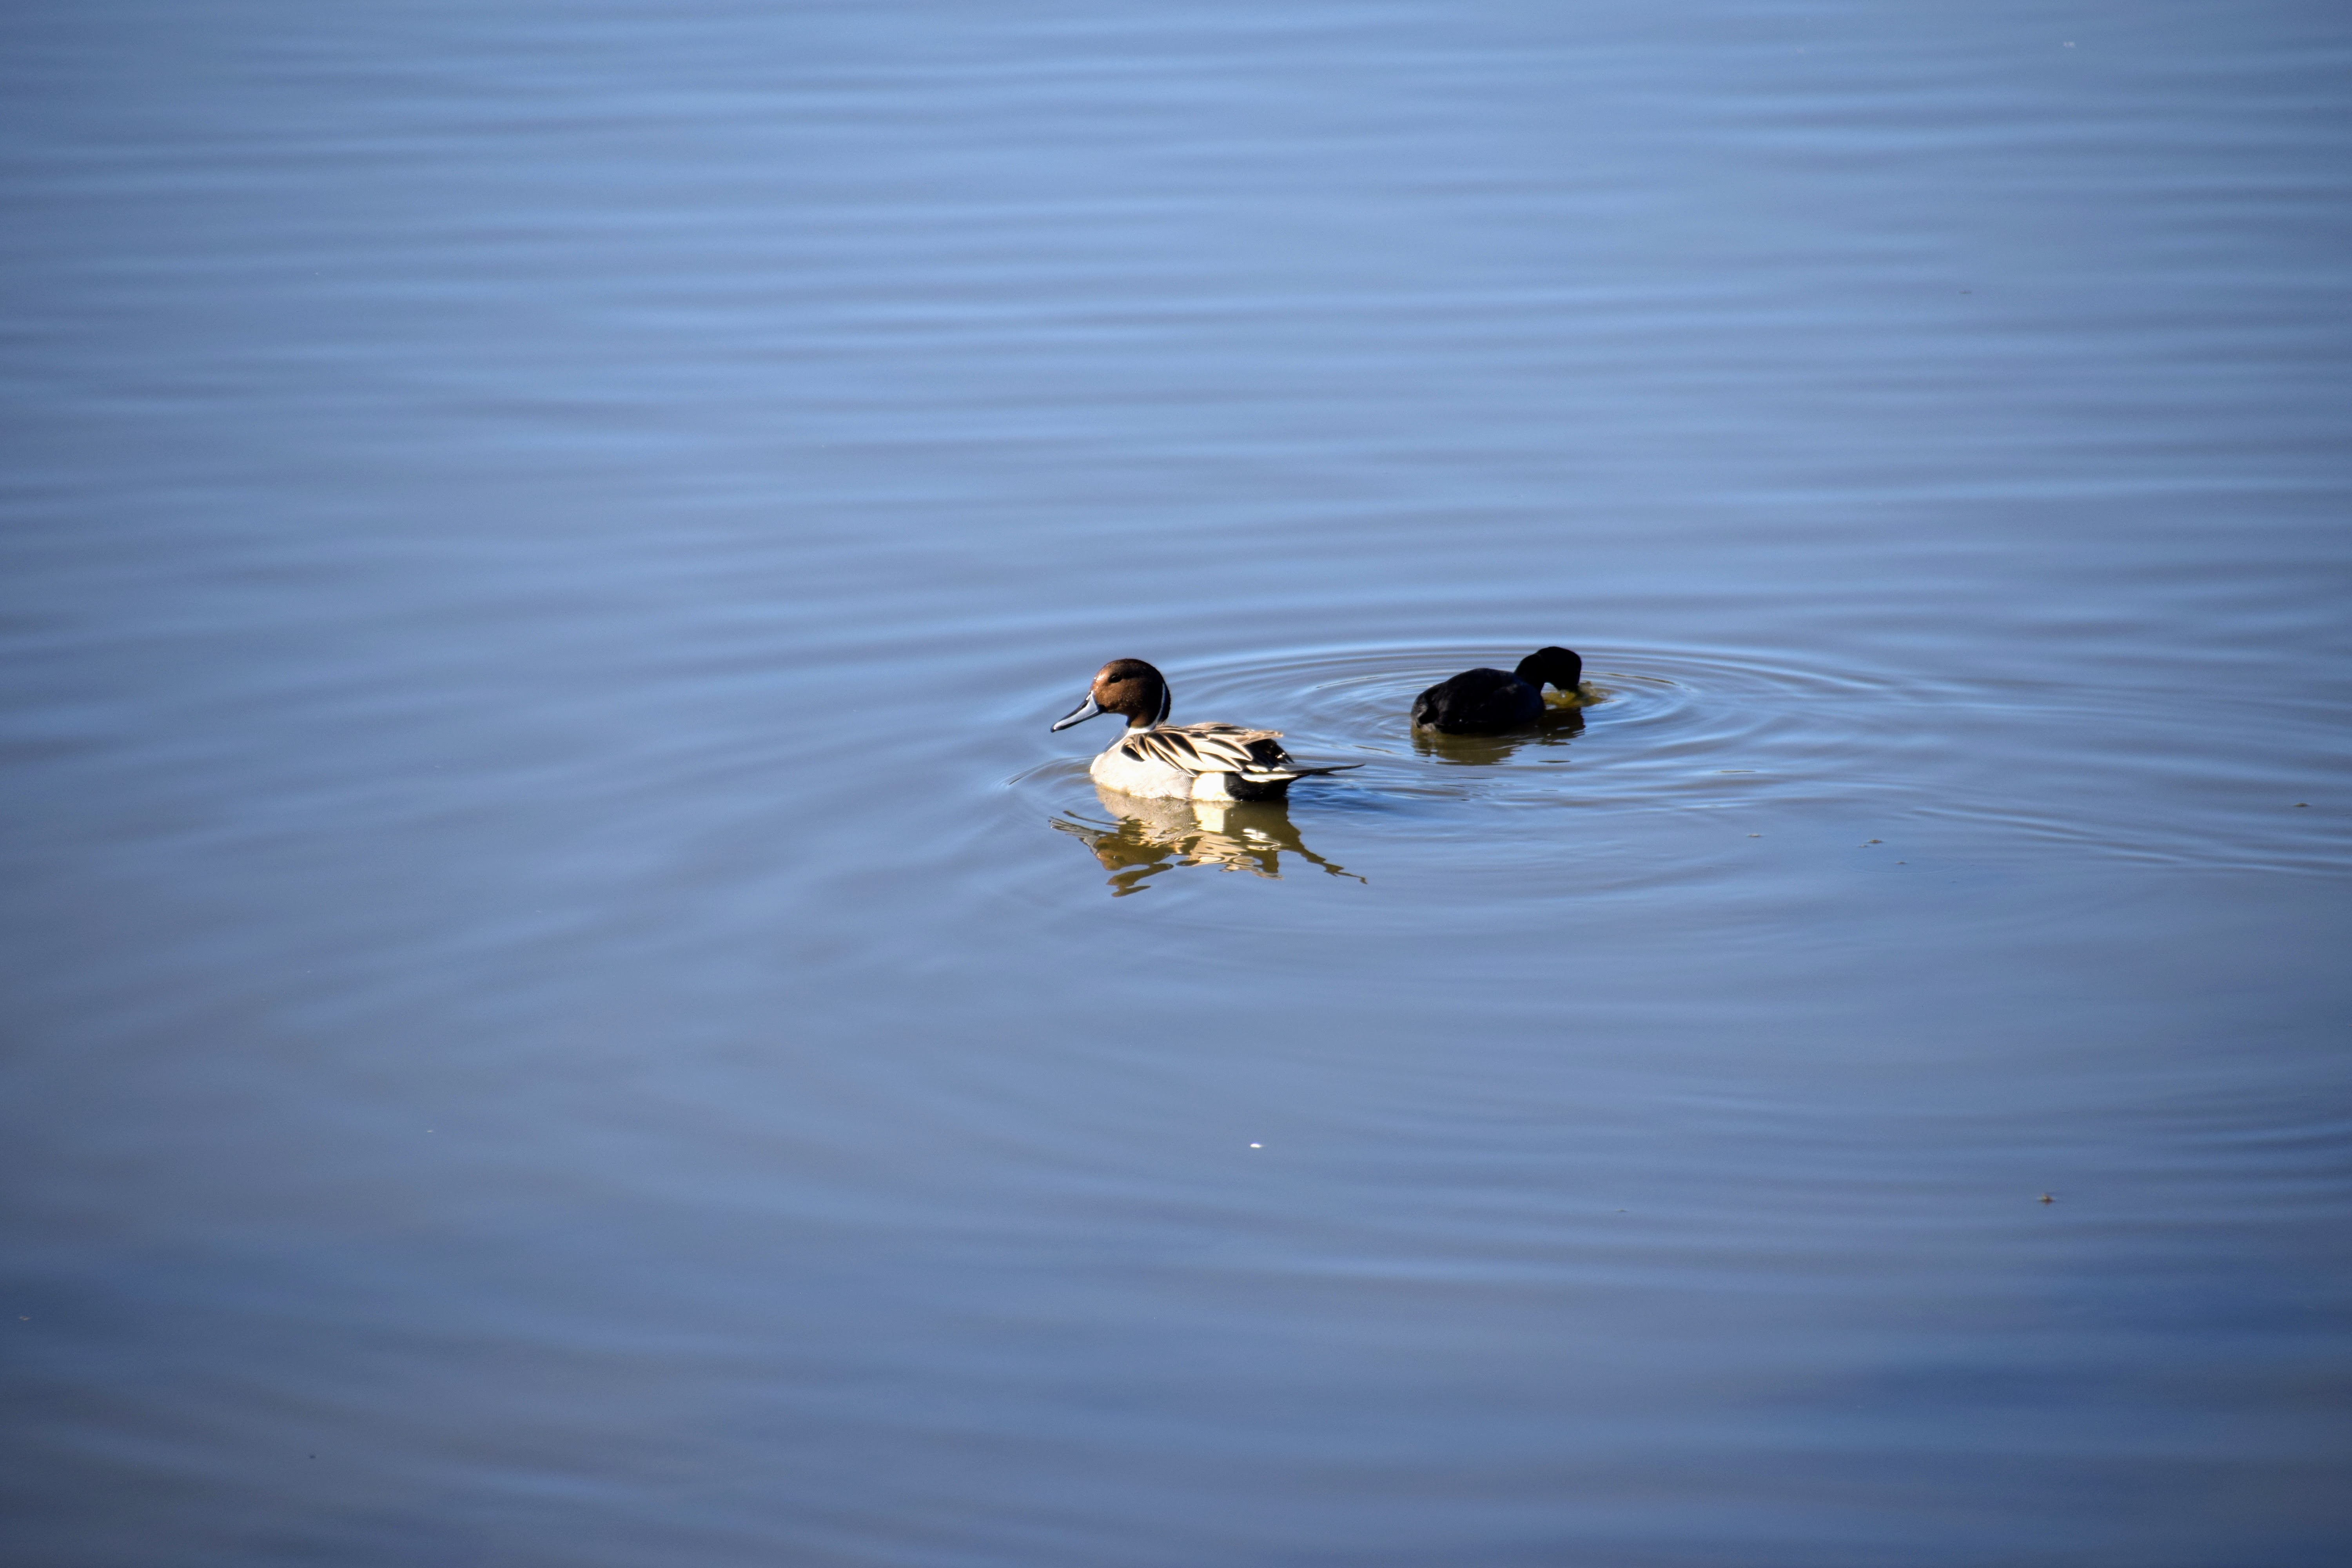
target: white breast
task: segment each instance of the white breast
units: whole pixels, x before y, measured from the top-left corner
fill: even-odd
[[[1095,782],[1106,788],[1147,799],[1190,798],[1196,777],[1162,761],[1134,758],[1116,744],[1095,757],[1088,773]]]

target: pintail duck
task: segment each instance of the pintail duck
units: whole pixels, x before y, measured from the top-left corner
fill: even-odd
[[[1164,726],[1171,700],[1167,681],[1154,667],[1140,659],[1120,658],[1104,665],[1081,706],[1049,727],[1055,732],[1104,713],[1124,714],[1129,725],[1090,765],[1090,776],[1102,787],[1145,799],[1185,798],[1213,801],[1282,799],[1297,777],[1332,773],[1361,763],[1300,764],[1277,743],[1280,732],[1217,723]]]
[[[1522,659],[1512,673],[1484,667],[1465,671],[1422,692],[1412,704],[1412,724],[1450,734],[1491,734],[1527,724],[1548,710],[1541,690],[1548,684],[1580,700],[1590,695],[1580,689],[1582,661],[1579,654],[1562,647],[1546,646]]]

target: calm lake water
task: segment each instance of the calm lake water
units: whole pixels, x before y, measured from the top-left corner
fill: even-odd
[[[53,0],[0,22],[0,747],[2,1531],[22,1564],[885,1565],[1026,1568],[2338,1564],[2352,1548],[2352,13],[2319,4],[1376,3],[339,5]],[[1286,810],[1120,812],[1084,773],[1110,724],[1046,732],[1113,656],[1166,669],[1178,719],[1260,723],[1362,769],[1299,785]],[[1421,686],[1554,641],[1582,650],[1605,703],[1516,741],[1431,747],[1406,727]]]

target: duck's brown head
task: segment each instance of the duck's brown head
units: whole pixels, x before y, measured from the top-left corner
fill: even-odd
[[[1055,732],[1106,712],[1127,716],[1130,728],[1150,728],[1167,718],[1171,700],[1166,680],[1153,666],[1140,659],[1120,658],[1107,663],[1095,678],[1088,696],[1078,708],[1049,727]]]

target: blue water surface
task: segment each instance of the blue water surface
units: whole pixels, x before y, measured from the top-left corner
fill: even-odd
[[[932,1568],[2336,1564],[2352,1549],[2352,14],[2311,4],[1391,3],[679,5],[41,1],[0,17],[0,1542],[24,1564],[902,1565]],[[1253,812],[1141,811],[1087,780],[1109,721],[1047,734],[1110,657],[1164,668],[1179,720],[1257,723],[1360,768]],[[1404,716],[1422,685],[1548,643],[1580,648],[1604,701],[1536,733],[1464,748],[1415,738]]]

